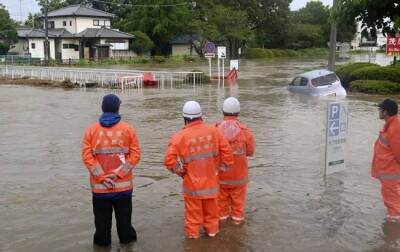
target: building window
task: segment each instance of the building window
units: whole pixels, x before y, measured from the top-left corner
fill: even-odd
[[[79,51],[79,45],[75,45],[75,49],[74,47],[75,51]]]
[[[31,48],[34,49],[35,49],[35,43],[31,43]]]
[[[56,28],[55,27],[54,21],[48,21],[48,28],[52,29]]]
[[[67,26],[67,22],[65,21],[63,21],[63,26]]]
[[[72,26],[72,21],[70,21],[70,26]]]
[[[105,26],[109,27],[110,25],[110,20],[93,20],[93,25],[96,26]]]
[[[72,44],[63,44],[63,49],[75,49],[76,45]]]

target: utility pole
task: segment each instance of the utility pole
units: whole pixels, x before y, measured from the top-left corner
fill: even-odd
[[[45,60],[45,64],[47,67],[50,57],[49,43],[48,32],[48,0],[46,0],[45,5],[45,37],[44,50]]]
[[[329,46],[330,46],[329,50],[328,69],[328,70],[333,71],[335,70],[335,66],[336,48],[337,30],[337,25],[335,21],[333,21],[332,25],[331,23],[330,38],[330,42]],[[332,9],[336,8],[338,3],[338,1],[337,0],[333,0],[333,4]]]
[[[190,37],[190,56],[192,56],[193,46],[193,18],[194,8],[196,4],[193,0],[191,2],[191,20]]]

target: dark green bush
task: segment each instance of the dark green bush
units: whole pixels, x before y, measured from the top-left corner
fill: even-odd
[[[270,50],[272,53],[274,57],[281,57],[285,55],[282,55],[282,50],[276,49],[270,49]]]
[[[386,80],[355,80],[350,83],[350,91],[355,92],[374,94],[396,94],[400,93],[400,83],[390,81]]]
[[[195,82],[198,83],[210,83],[211,81],[211,77],[205,74],[200,70],[199,69],[195,69],[191,71],[194,72],[200,73],[195,75]],[[193,74],[188,74],[186,80],[187,78],[187,82],[192,83],[193,81]]]
[[[300,54],[298,52],[291,49],[288,49],[284,51],[286,52],[288,56],[297,56]]]
[[[379,66],[376,64],[365,62],[358,62],[356,63],[352,63],[344,65],[341,66],[336,69],[336,73],[340,79],[342,84],[344,88],[348,88],[351,81],[349,78],[349,75],[355,70],[362,68],[374,66]]]
[[[251,59],[257,59],[268,58],[270,57],[268,53],[267,53],[265,49],[259,48],[247,48],[245,51],[245,57]]]
[[[386,80],[396,82],[400,82],[400,72],[397,68],[390,67],[370,66],[372,67],[367,67],[355,70],[348,75],[350,81],[359,80]]]
[[[167,62],[167,58],[163,56],[155,56],[153,59],[153,61],[159,63],[163,63]]]

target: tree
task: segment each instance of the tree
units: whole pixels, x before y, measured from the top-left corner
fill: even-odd
[[[260,47],[279,48],[284,48],[288,40],[289,19],[290,13],[289,7],[292,0],[257,0],[255,1],[248,1],[250,6],[245,8],[248,14],[250,26],[254,31],[255,36],[255,40]],[[243,2],[241,5],[246,6]]]
[[[310,24],[304,23],[306,24],[294,24],[290,26],[289,31],[289,41],[287,45],[289,48],[298,49],[321,47],[326,46],[326,37],[324,27],[319,24]]]
[[[222,41],[227,48],[230,56],[237,58],[238,56],[238,48],[244,47],[245,42],[252,39],[252,33],[245,12],[240,10],[236,10],[231,7],[229,7],[222,5],[215,5],[210,7],[210,9],[204,7],[204,15],[206,15],[193,24],[195,33],[200,35],[201,38],[205,38],[205,40],[198,44],[195,44],[195,49],[201,56],[202,52],[202,48],[207,40],[215,42]]]
[[[15,21],[11,19],[9,13],[5,8],[4,4],[0,4],[0,55],[4,55],[7,54],[7,53],[10,48],[10,46],[18,41],[18,36],[16,30],[17,25]]]
[[[289,47],[294,48],[326,47],[330,37],[330,18],[331,10],[328,6],[324,6],[322,2],[317,1],[308,2],[305,7],[293,12],[291,16],[290,39],[291,42]],[[344,42],[351,42],[357,30],[356,23],[354,19],[352,22],[339,22],[337,25],[337,41]]]
[[[400,0],[381,0],[377,1],[363,0],[339,0],[338,5],[334,13],[333,17],[337,20],[349,23],[355,19],[362,23],[361,30],[369,30],[376,38],[376,31],[381,30],[384,35],[389,34],[393,35],[400,30]]]
[[[135,38],[133,42],[129,45],[129,49],[134,51],[135,52],[139,55],[140,55],[145,52],[149,52],[154,46],[154,42],[144,33],[140,31],[135,31],[130,33],[135,36]]]
[[[170,50],[170,46],[169,42],[176,36],[185,33],[189,32],[188,24],[190,19],[190,6],[188,3],[177,5],[175,0],[166,0],[156,1],[140,0],[135,3],[136,6],[133,10],[128,18],[115,23],[114,26],[125,32],[138,31],[144,32],[154,43],[154,54],[159,55],[168,54]]]
[[[32,27],[38,29],[43,28],[43,20],[41,19],[42,13],[38,12],[39,13],[33,13],[35,14],[29,13],[28,18],[25,22],[24,25],[26,27]]]

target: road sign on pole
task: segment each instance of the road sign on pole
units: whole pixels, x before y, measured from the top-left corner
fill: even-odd
[[[226,47],[220,46],[217,48],[218,58],[219,59],[225,59],[226,57]]]
[[[209,58],[214,58],[215,57],[215,53],[206,53],[205,52],[204,57]]]
[[[345,161],[347,152],[346,143],[347,145],[348,122],[348,102],[332,102],[328,103],[327,120],[326,145],[326,154],[325,158],[326,162],[325,167],[325,175],[328,175],[337,172],[345,170]]]
[[[211,42],[207,42],[205,45],[205,52],[208,53],[214,53],[215,51],[215,44]]]

